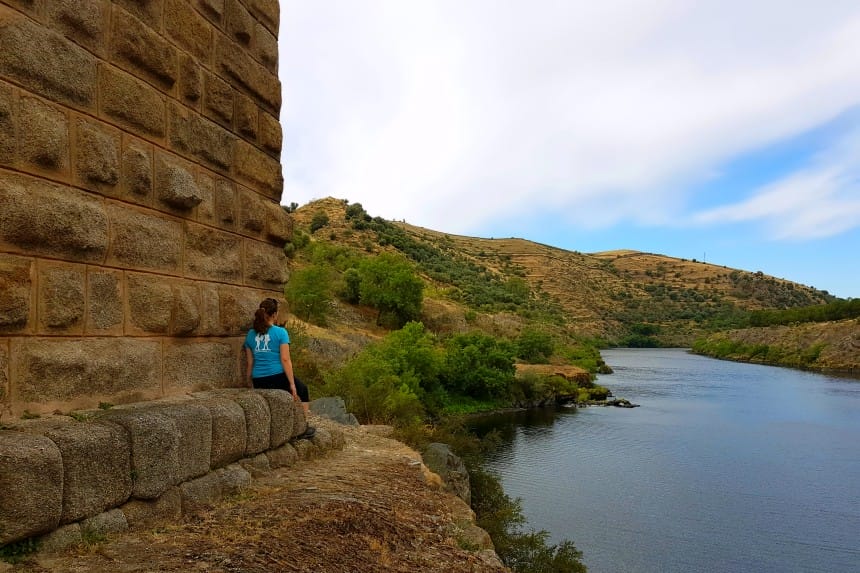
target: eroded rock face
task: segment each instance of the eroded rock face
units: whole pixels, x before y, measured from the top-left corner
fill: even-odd
[[[469,505],[471,501],[471,491],[468,471],[463,461],[453,453],[447,444],[439,443],[432,443],[427,446],[422,455],[425,465],[432,471],[439,475],[443,481],[446,489],[459,497]]]
[[[280,83],[277,77],[277,2],[138,0],[17,0],[0,2],[0,333],[0,411],[46,413],[63,405],[127,400],[131,396],[156,396],[239,385],[241,341],[260,299],[282,296],[286,261],[282,248],[293,232],[290,217],[280,206]]]

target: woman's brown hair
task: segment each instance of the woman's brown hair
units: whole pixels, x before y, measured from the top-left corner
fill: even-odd
[[[259,334],[266,334],[270,326],[267,319],[275,314],[278,310],[278,301],[272,298],[267,298],[261,302],[259,308],[256,310],[253,323],[253,329]]]

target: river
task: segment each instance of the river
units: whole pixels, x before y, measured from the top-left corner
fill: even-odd
[[[499,474],[508,495],[520,499],[530,528],[548,531],[553,542],[569,539],[575,543],[591,573],[748,572],[860,572],[860,381],[784,368],[728,362],[692,355],[681,349],[615,349],[601,352],[615,374],[599,376],[598,383],[641,406],[633,409],[597,407],[532,411],[486,417],[477,422],[477,430],[499,429],[504,442],[490,459],[490,468]]]

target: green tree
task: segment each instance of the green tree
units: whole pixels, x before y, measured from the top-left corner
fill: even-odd
[[[446,388],[453,393],[462,394],[481,399],[496,398],[506,396],[515,376],[514,358],[515,350],[512,344],[504,340],[479,332],[454,335],[448,342],[445,368],[443,379]]]
[[[353,304],[358,304],[360,301],[360,293],[361,275],[357,268],[349,268],[342,274],[343,286],[341,293],[344,301]]]
[[[525,328],[516,341],[517,357],[529,363],[541,363],[547,361],[554,351],[554,342],[551,334],[544,331],[533,328]]]
[[[310,225],[310,229],[311,233],[313,233],[329,224],[329,218],[327,214],[321,211],[315,213],[312,218]]]
[[[332,282],[329,268],[321,265],[312,265],[305,268],[294,271],[285,287],[285,296],[292,312],[307,321],[320,325],[325,325],[332,298]]]
[[[384,253],[374,257],[363,259],[358,268],[361,278],[359,286],[360,302],[378,309],[377,323],[381,324],[384,318],[390,317],[396,325],[400,326],[419,317],[423,300],[423,282],[415,273],[411,265],[403,258],[389,253]]]

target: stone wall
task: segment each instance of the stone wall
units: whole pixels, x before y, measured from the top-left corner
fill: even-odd
[[[0,413],[19,415],[152,398],[202,389],[235,386],[240,378],[241,340],[262,297],[281,295],[287,272],[282,247],[292,233],[291,219],[279,206],[282,189],[281,167],[280,86],[277,76],[278,0],[0,0]]]
[[[41,549],[56,549],[81,540],[82,535],[110,533],[170,520],[204,509],[227,495],[234,494],[249,485],[252,476],[314,457],[327,450],[343,448],[344,438],[338,430],[319,428],[310,440],[294,440],[308,428],[304,411],[288,392],[281,390],[220,389],[173,398],[124,405],[103,410],[77,411],[71,415],[16,421],[0,431],[0,546],[35,537]]]

